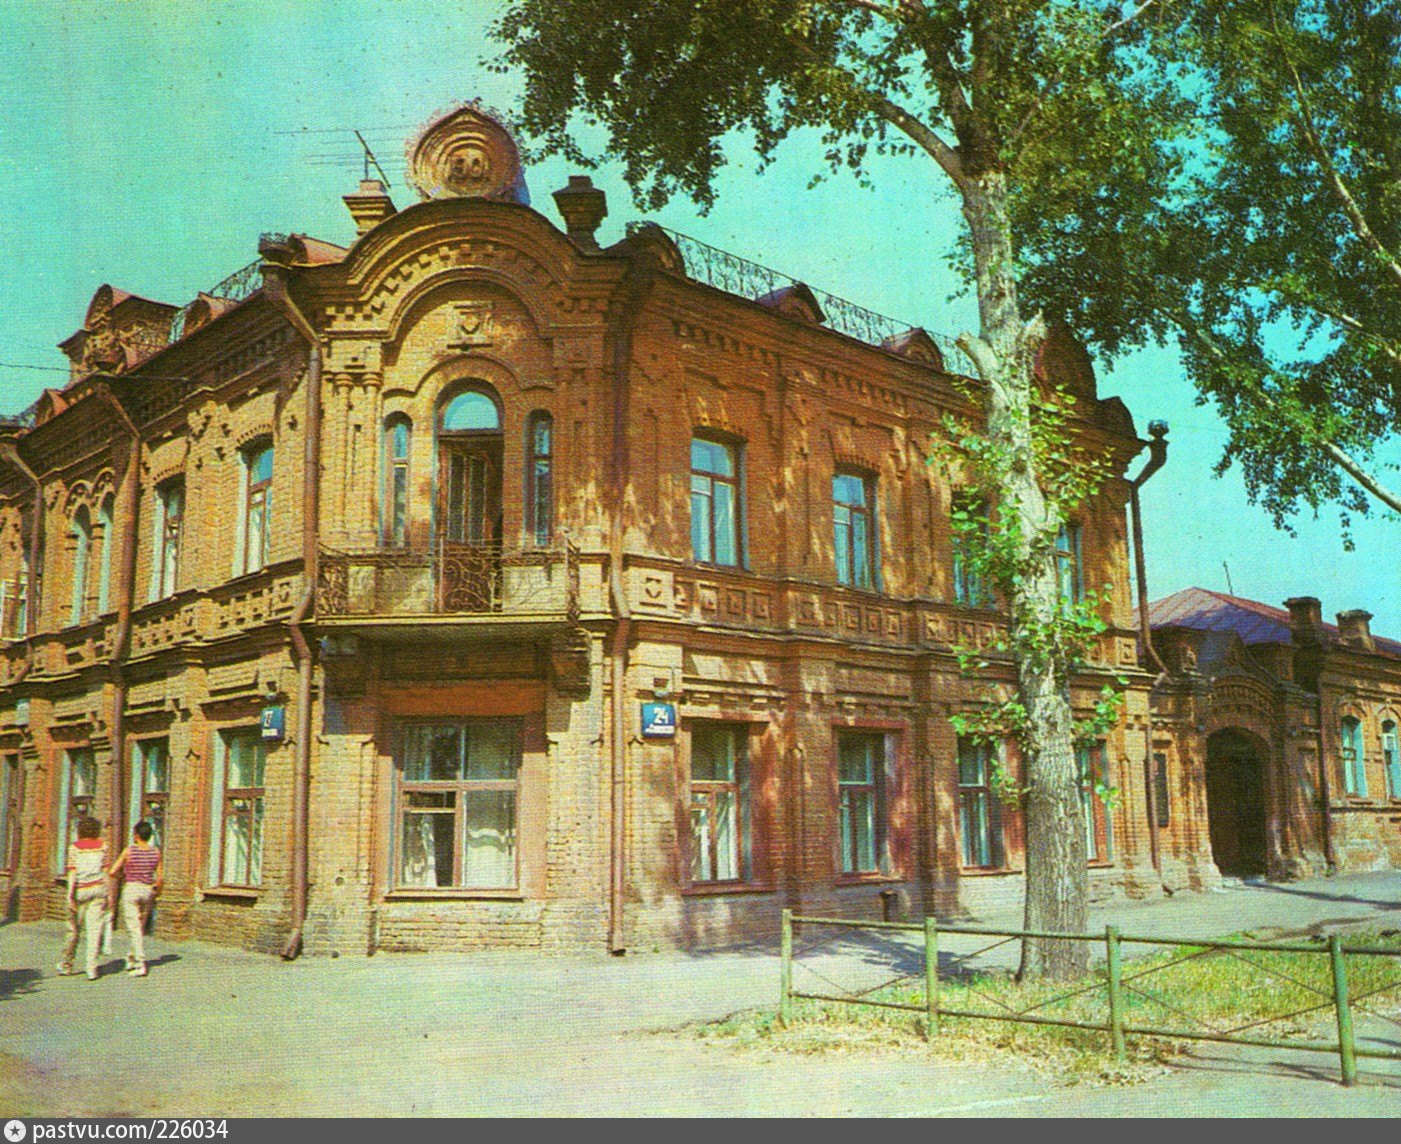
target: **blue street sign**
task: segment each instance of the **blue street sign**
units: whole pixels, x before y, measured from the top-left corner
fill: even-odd
[[[261,713],[261,736],[264,741],[281,741],[285,733],[285,706],[278,705],[264,708]]]
[[[674,704],[654,702],[641,704],[641,732],[644,738],[670,738],[676,735],[676,717]]]

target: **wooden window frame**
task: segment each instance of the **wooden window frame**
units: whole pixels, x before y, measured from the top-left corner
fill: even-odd
[[[1091,865],[1113,865],[1115,861],[1112,810],[1095,791],[1095,779],[1104,780],[1109,766],[1107,742],[1102,739],[1075,744],[1077,769],[1086,824],[1087,859]]]
[[[983,578],[971,572],[966,565],[966,536],[953,528],[951,523],[951,564],[954,598],[955,602],[966,607],[989,609],[995,607],[995,600],[992,592]],[[956,490],[952,495],[951,510],[983,514],[983,520],[980,530],[985,537],[990,533],[990,526],[986,519],[986,507],[984,502],[968,490]]]
[[[525,508],[527,537],[535,547],[546,548],[552,543],[554,528],[554,428],[552,415],[546,410],[534,410],[527,419],[526,438]]]
[[[85,506],[80,506],[74,514],[71,534],[75,541],[71,566],[71,596],[68,625],[73,626],[81,624],[87,619],[87,581],[89,576],[93,531],[90,514]]]
[[[1079,521],[1070,521],[1062,525],[1057,534],[1054,547],[1058,588],[1063,605],[1075,605],[1082,603],[1085,597],[1083,559],[1083,527]],[[1069,579],[1069,594],[1065,591],[1067,584],[1067,575]]]
[[[60,810],[61,818],[57,838],[57,863],[59,875],[63,875],[66,869],[68,848],[76,839],[76,827],[80,818],[91,815],[97,796],[98,774],[95,752],[91,746],[78,746],[63,749],[62,756],[63,778],[60,796]],[[81,761],[85,762],[91,781],[91,790],[81,794],[75,792],[74,779],[80,769],[75,765]]]
[[[521,892],[523,848],[520,835],[522,792],[521,776],[524,760],[524,724],[519,716],[406,719],[399,723],[395,741],[393,810],[391,816],[390,893],[431,893],[466,895],[515,894]],[[466,883],[465,843],[467,799],[472,793],[511,792],[512,877],[509,884],[475,885]],[[448,885],[411,885],[403,882],[403,856],[406,815],[432,813],[432,808],[410,806],[407,795],[453,793],[453,826],[452,879]],[[461,777],[450,780],[407,780],[405,776],[407,733],[411,728],[454,728],[458,733]],[[512,779],[472,779],[466,777],[470,748],[470,729],[475,726],[511,729],[512,735]]]
[[[838,584],[861,591],[878,592],[880,588],[876,500],[877,480],[873,474],[856,468],[838,467],[833,474],[832,500],[834,533],[834,564]],[[862,490],[863,505],[854,506],[837,498],[837,484],[842,478],[858,481]],[[865,521],[866,551],[859,567],[866,582],[857,578],[858,565],[853,544],[856,533],[856,517]],[[842,559],[839,538],[844,530],[846,535],[846,560]]]
[[[1339,724],[1340,736],[1340,760],[1343,772],[1343,788],[1346,796],[1362,799],[1370,797],[1366,771],[1366,752],[1364,723],[1360,717],[1348,714],[1341,717]]]
[[[164,599],[174,594],[178,587],[180,567],[180,555],[185,509],[186,487],[183,476],[174,476],[160,483],[155,490],[159,502],[153,561],[153,599]],[[178,511],[171,512],[173,505]]]
[[[1389,717],[1383,719],[1380,730],[1381,734],[1381,749],[1388,797],[1393,800],[1401,800],[1401,722]]]
[[[0,753],[0,871],[13,872],[18,869],[21,841],[21,819],[23,803],[24,774],[22,756],[17,752]]]
[[[1168,770],[1168,757],[1166,752],[1153,752],[1153,771],[1151,778],[1154,784],[1154,795],[1156,818],[1155,825],[1159,828],[1169,828],[1171,824],[1171,791]]]
[[[689,466],[692,558],[697,563],[720,568],[744,568],[746,559],[743,498],[744,486],[744,450],[740,442],[717,435],[697,432],[691,436]],[[733,552],[733,560],[721,560],[718,556],[715,489],[717,485],[729,488],[731,501],[731,535],[727,538]],[[731,474],[724,474],[696,467],[695,447],[698,441],[723,450],[729,459]],[[708,507],[706,518],[708,526],[703,536],[708,548],[708,555],[697,550],[696,509],[698,497],[704,497]],[[698,482],[706,487],[697,488]]]
[[[957,740],[957,775],[961,866],[967,870],[1003,870],[1008,869],[1005,825],[1000,797],[992,783],[993,764],[998,758],[998,750],[991,744],[959,736]],[[985,835],[982,839],[974,839],[968,829],[969,808],[980,803],[985,807],[983,818]],[[965,781],[964,760],[971,755],[976,759],[978,781],[970,783]],[[971,861],[970,844],[975,841],[984,843],[978,850],[986,850],[986,861]]]
[[[100,562],[97,601],[97,616],[107,615],[111,608],[111,579],[112,575],[115,535],[115,497],[109,492],[99,504],[98,519],[102,534],[102,554]]]
[[[171,772],[171,756],[168,736],[153,736],[133,740],[132,744],[131,767],[131,824],[141,821],[151,821],[156,831],[152,842],[163,849],[169,833],[169,815]],[[161,789],[148,789],[149,751],[158,746],[165,753],[165,787]],[[153,803],[161,809],[157,815],[145,813]]]
[[[220,732],[224,759],[218,842],[218,887],[257,890],[262,886],[263,852],[267,829],[266,806],[266,783],[267,747],[261,737],[260,727],[256,726],[246,728],[231,728]],[[228,868],[229,846],[229,821],[245,816],[248,820],[247,835],[249,841],[247,881],[230,881]],[[262,781],[261,785],[232,787],[230,781],[235,744],[244,740],[250,741],[257,753],[261,754],[261,767],[255,769]],[[241,801],[249,804],[245,810],[236,810],[233,804]],[[255,857],[258,877],[254,880]]]
[[[836,728],[834,739],[838,802],[837,811],[838,875],[844,880],[858,880],[889,875],[891,868],[889,825],[890,782],[888,773],[889,761],[889,741],[885,732],[860,728]],[[869,755],[870,779],[859,783],[842,779],[842,755],[843,739],[862,738],[877,752],[874,758]],[[859,836],[857,830],[845,827],[846,822],[856,823],[857,798],[868,796],[871,801],[871,847],[873,864],[867,868],[861,865]]]
[[[270,563],[272,529],[271,522],[276,457],[274,441],[268,438],[261,438],[243,447],[240,454],[244,472],[245,490],[241,508],[243,527],[243,546],[240,574],[247,575],[262,570]],[[256,464],[264,454],[268,455],[268,476],[254,480]],[[260,511],[258,535],[254,536],[253,525],[255,509]]]
[[[754,867],[751,729],[748,724],[698,721],[690,725],[690,763],[688,775],[688,808],[691,828],[688,834],[690,885],[703,888],[751,884],[754,879]],[[728,737],[731,750],[731,779],[725,780],[696,778],[697,734]],[[729,856],[735,875],[727,878],[720,878],[719,826],[720,818],[714,811],[723,795],[730,795],[733,819],[731,826],[733,853]],[[697,876],[696,809],[705,810],[707,843],[704,861],[710,876]]]
[[[405,414],[395,413],[385,418],[383,428],[383,483],[381,507],[381,536],[383,546],[391,548],[403,548],[408,546],[409,536],[410,462],[412,451],[413,428],[411,419]],[[399,430],[403,431],[403,451],[398,446]]]

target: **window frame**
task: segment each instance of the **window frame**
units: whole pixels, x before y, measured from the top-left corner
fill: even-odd
[[[530,413],[526,422],[525,459],[525,528],[527,537],[536,548],[546,548],[552,543],[554,531],[555,500],[554,495],[554,430],[553,417],[548,411],[536,409]],[[546,434],[541,448],[540,432]]]
[[[380,532],[382,545],[387,548],[406,548],[409,543],[409,514],[411,463],[413,440],[413,421],[406,413],[393,413],[384,418],[382,437],[382,483],[380,509]],[[403,448],[401,454],[398,443],[399,430],[403,431]]]
[[[1002,813],[1001,799],[992,783],[993,763],[1002,759],[1000,746],[958,735],[956,750],[956,765],[961,867],[966,870],[1007,870],[1006,822]],[[969,806],[983,806],[981,837],[975,839],[969,828]],[[976,782],[965,782],[964,763],[970,756],[977,764]],[[969,843],[982,842],[975,854]],[[982,855],[984,850],[987,854],[982,862],[969,860]]]
[[[171,785],[171,755],[168,735],[134,738],[129,763],[130,819],[133,826],[141,820],[151,822],[155,831],[152,842],[163,849],[169,834],[169,816]],[[150,770],[148,752],[157,747],[165,753],[164,773],[165,785],[162,789],[149,789],[147,783]],[[146,813],[152,803],[161,807],[158,815]]]
[[[753,883],[754,868],[751,728],[749,724],[715,721],[694,721],[689,726],[689,751],[686,806],[689,820],[687,869],[690,885],[698,889]],[[697,735],[724,736],[728,738],[730,779],[696,778]],[[730,828],[733,850],[729,856],[734,876],[720,878],[720,816],[714,812],[717,804],[725,794],[731,795]],[[707,827],[706,864],[710,876],[697,876],[697,808],[705,809]]]
[[[24,775],[22,755],[17,751],[0,753],[0,871],[13,872],[18,869],[20,861]]]
[[[1380,729],[1382,758],[1388,797],[1393,800],[1401,800],[1401,722],[1387,715],[1381,722]]]
[[[968,607],[986,609],[995,607],[995,597],[983,577],[977,575],[966,568],[966,535],[953,527],[951,519],[950,528],[951,550],[951,569],[955,603]],[[987,518],[986,502],[968,489],[954,490],[951,499],[951,513],[960,511],[981,516],[980,530],[986,538],[990,532],[990,524]]]
[[[180,554],[185,513],[186,485],[182,474],[163,479],[154,489],[155,505],[153,524],[153,545],[150,596],[152,602],[167,598],[175,593],[178,588],[180,568]],[[173,505],[178,511],[170,511]]]
[[[525,730],[523,718],[517,716],[467,716],[401,719],[397,723],[394,736],[393,781],[389,867],[389,892],[396,894],[431,894],[466,896],[516,896],[523,892],[523,849],[521,833]],[[420,885],[404,882],[405,819],[407,815],[431,813],[433,808],[410,806],[407,794],[443,794],[451,792],[454,796],[451,813],[453,817],[452,879],[448,884]],[[511,881],[507,884],[468,884],[466,864],[467,794],[510,792],[511,796]],[[448,780],[410,780],[405,777],[408,735],[413,729],[454,728],[458,733],[459,778]],[[480,726],[511,731],[511,779],[475,779],[467,778],[470,754],[470,728]]]
[[[270,564],[272,528],[271,523],[276,456],[274,439],[262,436],[247,444],[240,450],[243,490],[242,503],[240,507],[242,539],[238,575],[247,575],[260,571]],[[268,457],[268,474],[266,478],[254,479],[255,467],[265,453]],[[258,535],[254,535],[253,524],[255,507],[259,512]]]
[[[56,861],[59,878],[66,872],[68,847],[77,839],[76,830],[79,819],[92,814],[92,808],[97,799],[98,773],[94,748],[87,745],[63,748],[56,838]],[[84,793],[75,793],[74,779],[78,769],[74,764],[80,761],[85,763],[84,770],[89,772],[90,789]]]
[[[214,884],[220,888],[258,890],[262,887],[263,853],[267,830],[266,770],[267,766],[267,744],[262,740],[259,724],[220,729],[217,736],[219,747],[219,783],[214,793],[218,810],[218,828],[212,837],[214,864]],[[247,836],[249,844],[246,881],[233,881],[229,876],[229,824],[237,817],[246,817],[248,821]],[[251,742],[255,753],[261,756],[261,767],[255,766],[255,772],[261,780],[261,785],[230,787],[231,764],[236,743],[244,740]],[[250,803],[246,810],[235,811],[230,808],[236,800]]]
[[[837,798],[837,828],[838,878],[845,880],[857,880],[889,876],[891,869],[889,826],[890,779],[888,772],[891,751],[888,734],[880,731],[857,728],[836,728],[833,741]],[[859,783],[842,778],[843,739],[863,739],[876,754],[867,753],[870,778]],[[847,825],[857,823],[856,808],[863,797],[870,799],[871,849],[872,866],[861,866],[861,845],[859,833]]]
[[[1339,731],[1340,762],[1342,766],[1344,792],[1346,796],[1364,799],[1369,798],[1366,768],[1366,749],[1364,724],[1360,716],[1345,714],[1339,720]]]
[[[100,562],[97,601],[97,616],[104,616],[111,610],[111,582],[115,537],[115,496],[109,492],[102,500],[99,506],[98,520],[102,533],[102,553]]]
[[[833,533],[834,546],[833,557],[837,581],[842,586],[862,591],[880,592],[880,566],[878,532],[877,493],[878,483],[875,475],[866,470],[839,465],[833,472],[832,489]],[[858,480],[862,491],[863,505],[855,506],[838,499],[837,486],[842,479]],[[856,533],[856,515],[864,521],[866,551],[860,565],[866,582],[860,582],[856,576],[857,564],[852,544]],[[845,513],[846,557],[843,562],[841,538],[844,526],[840,517]]]
[[[1053,549],[1056,565],[1057,588],[1063,605],[1071,606],[1083,603],[1085,598],[1083,555],[1083,527],[1080,521],[1066,521],[1058,530]],[[1067,575],[1069,579],[1069,592],[1067,593]]]
[[[1113,865],[1115,861],[1115,844],[1111,809],[1094,789],[1096,777],[1103,783],[1109,767],[1108,746],[1104,739],[1081,741],[1075,744],[1077,772],[1081,792],[1082,806],[1085,816],[1087,863],[1095,865]]]
[[[745,451],[743,442],[717,433],[695,431],[690,438],[688,460],[691,554],[694,562],[712,567],[741,569],[746,567],[746,537],[744,501],[745,485]],[[733,551],[733,560],[722,560],[718,558],[715,488],[717,484],[729,488],[731,511],[730,534],[727,539]],[[733,471],[728,475],[696,467],[696,443],[702,443],[724,450]],[[706,517],[708,527],[704,537],[709,547],[709,555],[703,555],[697,548],[697,496],[703,496],[707,505]],[[698,481],[709,486],[703,490],[697,488]]]
[[[87,617],[87,584],[93,536],[91,517],[86,505],[80,505],[73,515],[70,535],[75,539],[71,569],[71,594],[68,626],[83,624]]]
[[[1157,828],[1164,829],[1171,827],[1171,790],[1168,772],[1168,757],[1166,752],[1153,752],[1153,773],[1151,777],[1154,784],[1154,808],[1156,816],[1155,824]]]

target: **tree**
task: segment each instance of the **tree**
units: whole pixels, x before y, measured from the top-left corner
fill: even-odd
[[[589,164],[571,132],[579,120],[600,125],[640,204],[654,208],[679,191],[707,208],[733,132],[747,133],[765,162],[794,131],[816,127],[826,149],[818,164],[866,177],[869,155],[893,153],[934,162],[957,194],[966,228],[964,252],[978,305],[979,329],[959,339],[979,375],[980,432],[962,430],[964,451],[997,511],[986,564],[1007,605],[1019,711],[1015,726],[1026,758],[1027,927],[1082,933],[1086,918],[1086,854],[1070,688],[1084,615],[1061,605],[1054,553],[1055,539],[1083,482],[1048,473],[1032,366],[1047,325],[1019,300],[1020,259],[1013,219],[1017,202],[1040,203],[1086,243],[1068,269],[1069,290],[1103,295],[1079,332],[1108,351],[1160,330],[1160,319],[1125,282],[1118,258],[1138,258],[1178,168],[1171,141],[1182,108],[1144,50],[1143,27],[1157,0],[1127,10],[1110,0],[512,0],[493,32],[507,47],[496,66],[523,72],[526,86],[521,127],[545,150]],[[1025,942],[1022,971],[1066,978],[1084,971],[1085,951],[1070,942]]]

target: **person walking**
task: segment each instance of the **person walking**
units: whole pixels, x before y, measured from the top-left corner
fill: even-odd
[[[56,968],[60,975],[74,975],[73,960],[81,934],[86,939],[86,974],[89,980],[98,980],[98,957],[107,910],[107,874],[105,868],[108,856],[107,846],[101,837],[101,824],[91,816],[86,816],[77,823],[76,841],[68,847],[65,871],[67,878],[68,930],[64,953]]]
[[[152,843],[153,829],[149,822],[141,821],[134,826],[132,840],[107,872],[114,877],[120,872],[123,878],[120,899],[120,907],[130,946],[127,956],[127,970],[134,976],[147,976],[144,943],[144,928],[151,909],[163,886],[163,863],[161,850]]]

